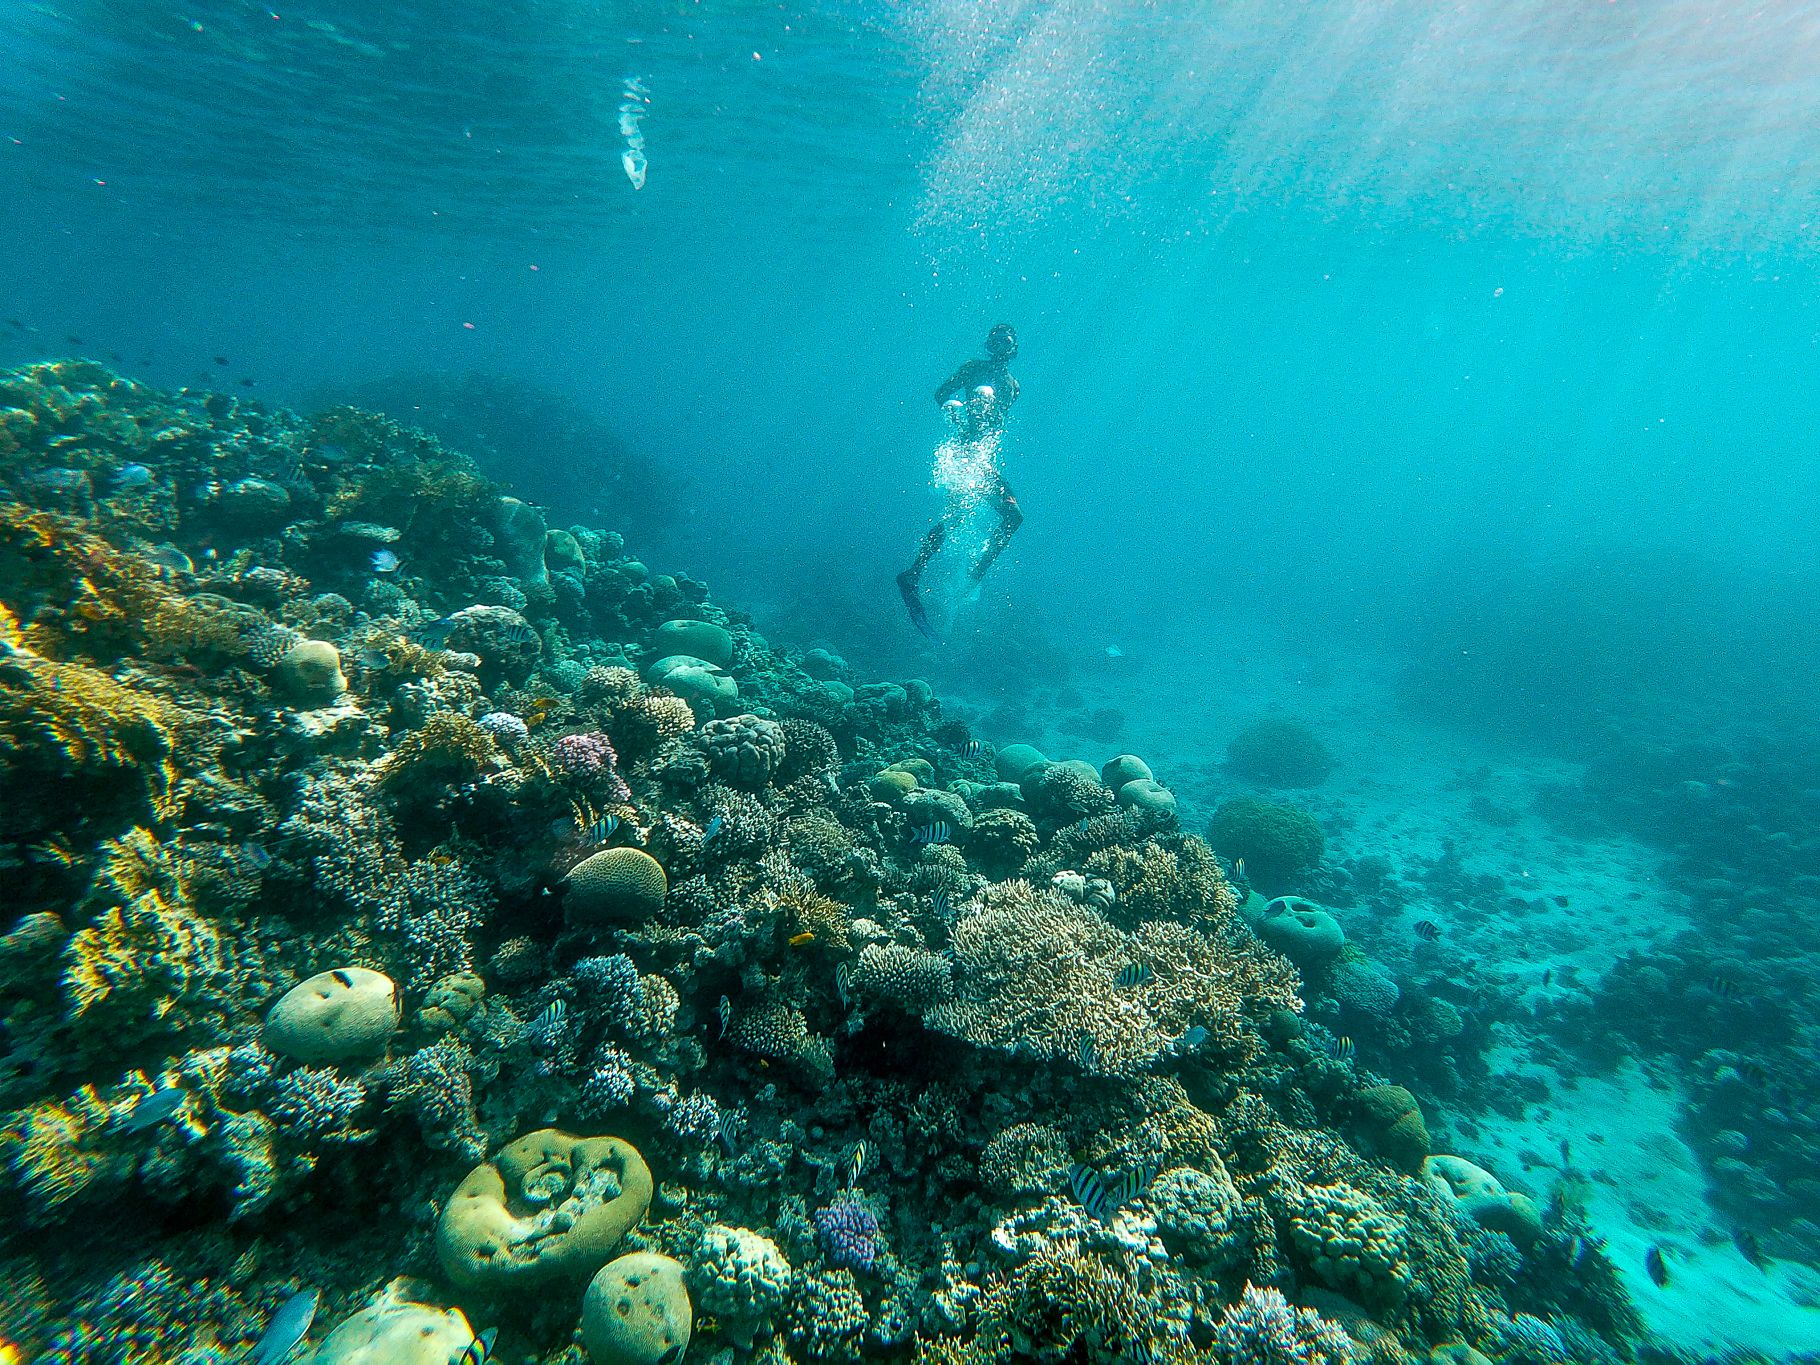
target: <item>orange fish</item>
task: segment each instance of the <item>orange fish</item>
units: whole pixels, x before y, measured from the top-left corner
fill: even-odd
[[[800,947],[814,942],[816,935],[812,932],[806,931],[794,935],[788,940],[791,947]]]

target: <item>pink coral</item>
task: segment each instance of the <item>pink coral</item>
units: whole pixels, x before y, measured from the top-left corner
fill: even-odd
[[[559,775],[581,783],[606,787],[604,794],[608,799],[621,802],[630,800],[630,791],[618,772],[617,754],[606,735],[599,732],[579,732],[562,735],[548,748],[547,757],[551,769]]]

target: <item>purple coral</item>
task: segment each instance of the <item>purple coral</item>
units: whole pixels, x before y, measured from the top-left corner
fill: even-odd
[[[1260,1289],[1248,1283],[1239,1302],[1227,1308],[1220,1323],[1214,1329],[1213,1350],[1221,1365],[1350,1365],[1352,1344],[1344,1329],[1311,1310],[1293,1307],[1276,1288]]]
[[[879,1251],[879,1221],[870,1208],[855,1198],[845,1197],[812,1212],[812,1217],[830,1262],[836,1267],[862,1272],[870,1270]]]
[[[558,738],[548,750],[548,760],[552,769],[561,776],[588,783],[605,783],[607,800],[630,801],[630,791],[617,771],[617,755],[607,736],[597,731],[566,734]]]
[[[529,738],[529,730],[525,721],[510,712],[489,712],[481,717],[478,723],[481,728],[493,736],[501,745],[509,750],[514,750]]]

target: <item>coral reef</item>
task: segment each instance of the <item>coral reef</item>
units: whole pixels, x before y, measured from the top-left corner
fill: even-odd
[[[1240,798],[1221,808],[1208,843],[1175,829],[1172,793],[1138,756],[1050,759],[1025,743],[986,750],[919,679],[870,679],[825,649],[780,648],[700,583],[634,559],[617,532],[554,524],[431,437],[350,407],[305,418],[217,395],[157,393],[81,361],[0,373],[0,858],[11,895],[0,933],[0,1184],[16,1212],[0,1235],[0,1313],[27,1359],[210,1361],[244,1356],[283,1304],[320,1289],[317,1359],[353,1359],[416,1332],[447,1360],[497,1325],[501,1358],[550,1365],[595,1361],[1087,1361],[1400,1361],[1445,1349],[1507,1359],[1553,1332],[1568,1349],[1631,1351],[1640,1332],[1618,1277],[1578,1227],[1431,1149],[1419,1078],[1366,1075],[1317,1052],[1301,1000],[1391,1029],[1467,1030],[1466,1010],[1372,969],[1321,907],[1251,896],[1215,854],[1271,892],[1318,873],[1322,833],[1305,811]],[[1745,1058],[1716,1050],[1706,1108],[1767,1132],[1777,1121],[1737,1095]]]

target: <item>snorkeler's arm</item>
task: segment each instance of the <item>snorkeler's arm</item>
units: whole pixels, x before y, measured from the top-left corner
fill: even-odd
[[[968,360],[938,388],[935,394],[935,401],[939,407],[952,398],[963,394],[973,386],[972,376],[978,362],[974,360]]]

